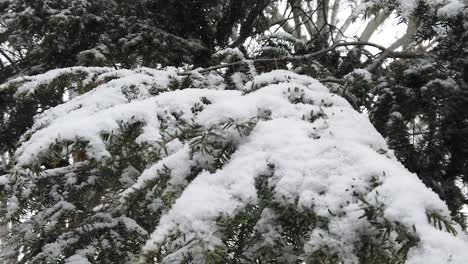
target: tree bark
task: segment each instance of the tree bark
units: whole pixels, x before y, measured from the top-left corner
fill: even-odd
[[[362,41],[366,42],[370,40],[370,39],[373,34],[378,28],[390,15],[391,14],[391,10],[385,9],[379,11],[368,23],[366,27],[359,38],[359,41]]]

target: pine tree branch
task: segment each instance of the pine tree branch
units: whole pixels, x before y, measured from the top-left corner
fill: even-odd
[[[421,57],[425,54],[414,52],[397,52],[389,50],[381,45],[369,42],[337,42],[328,48],[312,53],[297,56],[291,55],[275,58],[261,58],[250,60],[248,62],[256,63],[269,62],[279,62],[296,61],[307,60],[324,54],[334,50],[340,47],[353,46],[367,46],[374,47],[382,51],[386,55],[385,58],[389,57],[394,58],[416,58]],[[215,70],[231,67],[238,66],[246,63],[247,61],[237,61],[239,62],[227,63],[193,71],[199,73],[209,72]],[[194,72],[190,71],[179,74],[182,75],[190,75]]]

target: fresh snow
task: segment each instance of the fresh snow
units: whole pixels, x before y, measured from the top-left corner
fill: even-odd
[[[350,82],[354,82],[355,76],[359,76],[359,78],[361,78],[366,81],[371,81],[372,79],[372,74],[368,71],[365,69],[354,69],[353,71],[344,76],[344,79]]]
[[[398,9],[402,14],[403,16],[408,17],[413,13],[421,2],[422,2],[432,8],[437,10],[437,14],[440,16],[444,16],[451,17],[455,16],[463,12],[464,5],[463,0],[404,0],[398,0],[399,5]],[[372,0],[375,2],[382,2],[379,0]]]
[[[318,227],[311,233],[305,249],[308,254],[323,246],[328,246],[348,263],[356,263],[353,244],[359,234],[371,226],[362,216],[361,203],[354,194],[359,193],[370,203],[383,203],[385,219],[401,223],[408,231],[415,227],[420,243],[410,251],[406,264],[468,264],[468,238],[457,226],[458,236],[436,229],[427,219],[426,212],[436,212],[445,216],[449,215],[447,206],[413,174],[409,172],[398,162],[382,137],[365,116],[353,110],[346,100],[329,92],[326,87],[313,78],[282,70],[259,75],[245,85],[243,91],[224,90],[216,85],[203,87],[204,83],[218,83],[215,76],[198,84],[201,88],[170,91],[166,89],[172,79],[179,78],[175,69],[159,70],[111,71],[107,69],[81,68],[82,71],[113,75],[116,79],[102,84],[88,93],[74,97],[69,101],[45,112],[39,116],[16,153],[17,169],[39,162],[48,152],[48,148],[58,142],[79,140],[89,142],[86,155],[99,161],[109,156],[102,134],[116,132],[120,123],[143,122],[143,132],[137,140],[138,144],[148,144],[157,149],[162,140],[161,117],[168,122],[169,129],[175,129],[175,121],[170,113],[178,112],[180,119],[191,121],[207,129],[234,120],[238,123],[256,120],[257,124],[247,137],[231,135],[239,147],[225,166],[215,172],[203,171],[190,184],[185,179],[192,165],[199,157],[190,155],[190,143],[175,139],[167,144],[167,156],[147,168],[132,185],[121,193],[121,202],[134,192],[140,190],[148,181],[157,180],[160,169],[167,167],[172,171],[170,180],[175,185],[186,186],[181,195],[163,216],[155,230],[148,230],[152,234],[143,249],[143,254],[156,251],[175,234],[179,232],[198,241],[165,258],[162,263],[170,263],[191,247],[210,251],[221,243],[216,222],[219,217],[231,218],[248,205],[258,202],[255,178],[273,172],[269,183],[274,187],[275,199],[279,202],[313,209],[319,215],[330,219],[327,230]],[[18,93],[30,93],[49,80],[57,77],[58,72],[50,72],[44,76],[24,78],[10,82],[25,82],[18,89]],[[265,209],[256,229],[267,232],[272,213]],[[58,242],[44,246],[44,254],[58,254],[65,244]],[[191,111],[202,97],[211,102],[198,112]],[[67,259],[67,263],[86,263],[81,255],[75,255]],[[139,230],[138,225],[128,218],[119,218],[125,225]],[[363,70],[355,70],[366,79],[371,77]],[[371,182],[378,178],[379,186],[370,189]],[[149,92],[155,86],[160,92],[154,96]],[[66,234],[61,237],[65,242],[73,238]],[[133,87],[133,96],[129,96],[128,87]],[[273,239],[274,231],[265,239]],[[116,225],[115,220],[105,225]],[[10,200],[11,206],[15,207],[15,201]],[[7,181],[2,175],[0,183]]]

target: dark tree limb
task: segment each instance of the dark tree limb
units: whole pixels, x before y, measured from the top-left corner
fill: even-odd
[[[275,58],[259,58],[248,61],[253,63],[272,62],[283,62],[296,61],[307,60],[324,54],[334,50],[339,47],[354,46],[367,46],[374,47],[382,51],[385,56],[385,58],[389,57],[394,58],[416,58],[424,56],[424,53],[410,52],[397,52],[389,50],[381,45],[369,42],[338,42],[325,49],[320,50],[316,52],[297,56],[291,55]],[[241,65],[246,63],[246,61],[237,61],[239,62],[228,63],[214,66],[194,71],[201,73],[208,72],[214,70],[237,66]],[[190,72],[185,72],[180,75],[188,75],[193,74]]]

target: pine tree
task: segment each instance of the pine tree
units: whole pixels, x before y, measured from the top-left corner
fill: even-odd
[[[224,1],[172,1],[150,0],[133,1],[113,0],[81,1],[47,0],[32,1],[20,0],[7,0],[0,3],[0,20],[5,30],[0,35],[0,42],[2,46],[2,55],[9,63],[2,68],[0,80],[4,81],[9,77],[20,74],[37,74],[51,69],[81,65],[90,66],[132,67],[141,66],[157,67],[161,65],[179,66],[188,64],[198,66],[208,65],[208,60],[215,51],[215,47],[226,47],[237,26],[244,28],[244,35],[250,36],[253,32],[263,30],[262,21],[264,5],[252,0]]]
[[[293,23],[293,27],[283,26],[282,29],[292,34],[274,34],[263,39],[262,45],[257,53],[258,58],[278,58],[278,62],[259,63],[259,69],[267,71],[280,68],[287,68],[289,62],[294,71],[311,76],[326,82],[329,88],[348,99],[355,109],[368,114],[376,129],[385,136],[401,162],[411,171],[418,174],[424,182],[448,203],[453,216],[464,225],[466,220],[462,210],[467,200],[459,185],[465,185],[466,163],[462,157],[466,156],[466,121],[468,117],[463,105],[466,101],[466,50],[466,4],[454,2],[449,3],[420,1],[417,3],[413,1],[364,1],[355,10],[360,10],[371,20],[357,39],[367,41],[386,17],[386,12],[396,11],[403,23],[408,23],[407,33],[380,54],[370,53],[364,45],[351,45],[349,50],[333,49],[318,56],[306,57],[310,54],[331,47],[340,38],[345,38],[343,32],[337,32],[333,26],[323,28],[323,33],[308,27],[306,22],[312,19],[305,16]],[[410,58],[396,58],[392,63],[384,64],[385,57],[398,47],[414,55]],[[301,13],[301,8],[307,10],[315,7],[307,7],[300,1],[289,1],[292,12]],[[356,11],[353,19],[360,19],[360,13]],[[432,43],[428,48],[423,45],[424,41]],[[280,60],[289,56],[290,60]],[[319,24],[318,18],[313,23]],[[305,36],[304,29],[309,36]]]
[[[465,196],[457,185],[460,181],[466,184],[467,163],[465,159],[467,152],[467,143],[468,113],[463,105],[468,101],[468,84],[465,77],[467,42],[465,30],[466,24],[460,16],[450,21],[450,30],[447,35],[439,38],[440,43],[430,52],[428,57],[412,61],[396,62],[391,65],[387,75],[379,81],[374,89],[369,89],[370,93],[379,98],[370,109],[371,119],[377,128],[388,140],[391,147],[396,150],[400,159],[410,171],[417,173],[426,184],[439,194],[441,198],[447,202],[453,214],[461,223],[465,223],[465,215],[461,212],[466,201]],[[447,58],[458,58],[454,60],[447,60]]]
[[[459,1],[250,1],[119,1],[8,1],[0,3],[0,20],[5,28],[1,35],[0,138],[0,263],[321,263],[339,264],[450,263],[467,263],[465,221],[461,208],[468,203],[458,184],[467,183],[468,122],[467,27],[466,5]],[[368,40],[392,13],[408,25],[405,35],[387,48]],[[356,40],[346,36],[347,23],[368,23]],[[339,25],[336,12],[346,3],[352,6],[351,15]],[[367,50],[368,45],[378,49],[377,53]],[[284,16],[278,11],[286,4]]]
[[[444,203],[401,165],[368,120],[353,110],[346,100],[329,92],[327,88],[312,78],[281,69],[245,79],[241,90],[228,90],[224,78],[214,72],[203,74],[195,72],[180,75],[175,69],[155,70],[144,68],[129,70],[79,67],[54,71],[34,77],[13,80],[3,85],[1,89],[13,89],[17,97],[32,95],[66,77],[79,76],[66,84],[71,99],[36,116],[33,126],[24,134],[12,160],[12,167],[7,175],[1,176],[1,223],[9,227],[1,252],[4,258],[19,256],[19,263],[128,263],[253,263],[261,261],[288,263],[411,263],[430,259],[435,263],[464,263],[468,258],[464,250],[467,244],[460,227],[452,221]]]

